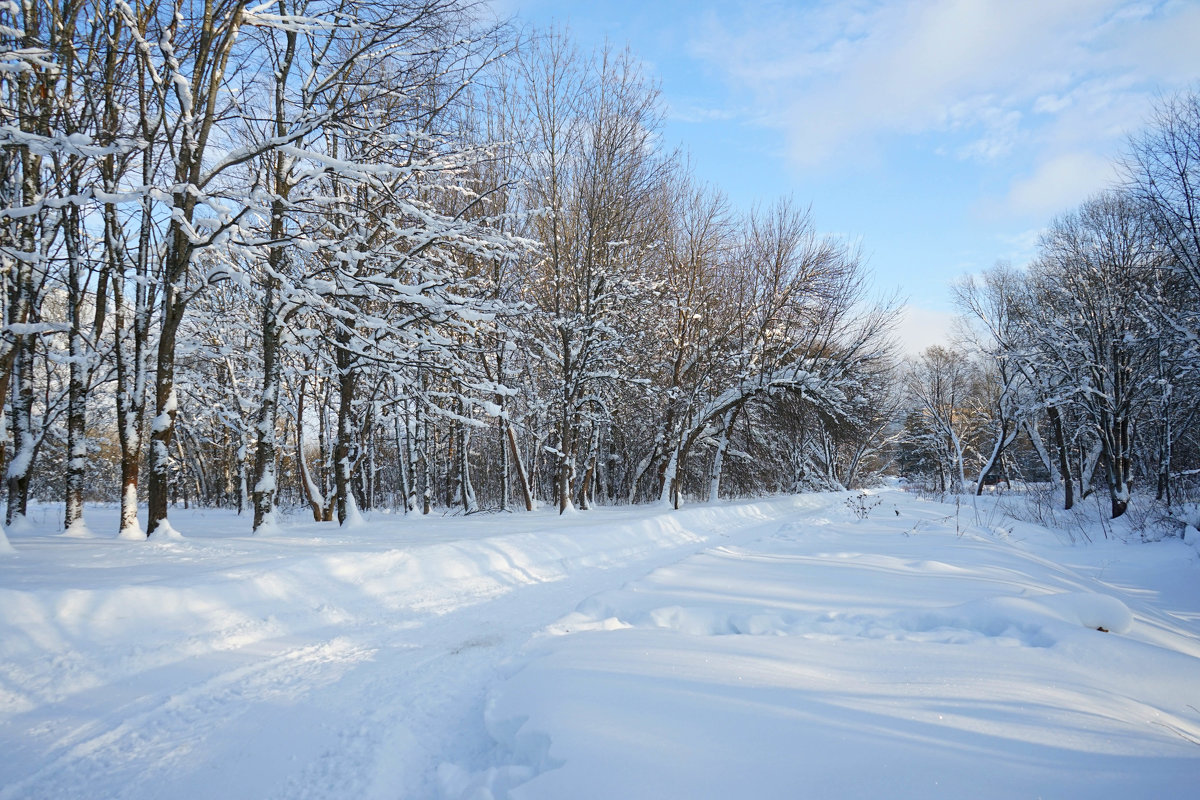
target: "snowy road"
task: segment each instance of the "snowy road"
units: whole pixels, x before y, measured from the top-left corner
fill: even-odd
[[[573,610],[585,598],[692,554],[708,544],[757,537],[769,520],[822,501],[792,499],[647,517],[644,510],[608,510],[563,522],[551,515],[419,521],[383,518],[342,536],[322,526],[298,525],[267,541],[229,535],[245,522],[217,515],[180,524],[189,539],[138,546],[106,539],[72,540],[54,536],[11,536],[19,553],[0,562],[0,607],[4,624],[0,693],[0,737],[7,755],[0,770],[0,798],[150,797],[413,798],[437,796],[436,771],[443,761],[480,767],[495,749],[482,721],[485,692],[534,633]]]
[[[243,522],[217,513],[182,520],[186,539],[138,545],[107,539],[73,540],[34,531],[10,536],[18,554],[0,560],[0,800],[39,798],[592,798],[867,796],[1174,796],[1200,779],[1200,573],[1195,550],[1183,544],[1065,546],[1044,529],[977,517],[970,526],[947,508],[891,493],[870,520],[857,520],[834,494],[682,510],[608,509],[564,519],[548,514],[416,520],[381,516],[354,531],[297,523],[271,539],[236,536]]]

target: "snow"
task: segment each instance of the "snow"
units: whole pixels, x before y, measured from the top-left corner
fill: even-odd
[[[358,507],[357,502],[353,494],[348,492],[346,503],[346,519],[343,527],[350,529],[362,528],[365,524],[365,520]]]
[[[145,541],[146,537],[145,533],[136,517],[131,515],[130,525],[124,529],[119,529],[118,538],[133,541]],[[123,488],[124,499],[123,503],[132,509],[137,507],[137,489],[136,485],[131,484]]]
[[[280,526],[276,511],[272,510],[263,516],[262,522],[255,531],[255,535],[261,537],[285,534],[284,528]]]
[[[604,508],[563,518],[554,512],[428,518],[368,512],[353,530],[280,516],[270,537],[255,537],[234,513],[175,509],[171,520],[186,533],[136,543],[112,538],[118,509],[88,507],[89,539],[56,534],[60,508],[35,506],[0,569],[0,797],[223,798],[774,798],[853,796],[1189,797],[1200,774],[1200,557],[1178,538],[1138,545],[1112,540],[1072,548],[1044,528],[1008,520],[969,525],[969,512],[888,491],[867,520],[857,520],[838,493],[662,510],[658,507]]]
[[[272,468],[268,468],[264,475],[256,484],[254,488],[255,493],[275,492],[276,488],[276,477]]]
[[[169,521],[164,519],[160,521],[148,538],[152,542],[182,541],[184,538],[183,534],[174,528]]]
[[[178,406],[178,396],[175,388],[172,388],[163,407],[162,412],[155,417],[152,424],[152,431],[159,432],[169,429],[172,425],[173,415],[177,412]]]
[[[84,519],[80,517],[73,522],[62,534],[65,538],[77,538],[82,539],[93,538],[94,534],[87,525]]]
[[[6,474],[8,478],[22,476],[28,473],[35,450],[33,436],[27,432],[22,432],[20,436],[19,446],[9,463]]]
[[[10,535],[17,534],[24,534],[29,533],[35,529],[33,524],[25,515],[17,513],[13,518],[8,525],[8,532]]]

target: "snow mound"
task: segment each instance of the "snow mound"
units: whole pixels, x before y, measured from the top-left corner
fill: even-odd
[[[1200,530],[1188,523],[1184,528],[1180,535],[1181,541],[1200,551]]]
[[[284,531],[277,518],[276,512],[273,510],[264,516],[263,520],[259,527],[254,531],[254,535],[260,537],[274,537],[283,535]],[[361,517],[359,517],[359,523],[362,523]]]
[[[1120,633],[1128,632],[1133,622],[1132,612],[1123,602],[1114,597],[1093,593],[1069,593],[1038,598],[1038,602],[1049,612],[1066,622],[1077,624],[1090,629],[1102,629],[1107,632]]]
[[[1014,639],[1027,646],[1048,647],[1055,645],[1075,627],[1125,634],[1132,626],[1133,615],[1125,604],[1110,596],[1087,592],[1054,594],[1036,597],[996,597],[977,600],[948,609],[917,612],[906,615],[905,626],[914,633],[965,632],[988,638]]]
[[[162,520],[149,537],[150,541],[154,542],[177,541],[182,541],[185,537],[178,531],[166,520]]]
[[[61,535],[66,538],[87,539],[96,538],[95,534],[91,531],[82,517],[80,517],[67,528]]]
[[[117,535],[117,539],[128,541],[133,541],[144,542],[147,538],[144,531],[139,524],[135,520],[134,524],[126,528],[121,529]]]
[[[904,640],[965,644],[988,638],[1012,640],[1029,647],[1050,647],[1058,642],[1074,627],[1124,634],[1133,624],[1133,615],[1125,604],[1112,596],[1089,592],[1053,594],[1035,597],[993,596],[954,606],[888,614],[828,612],[785,612],[777,608],[682,605],[644,607],[635,596],[607,592],[584,601],[577,610],[546,630],[548,634],[560,635],[575,632],[629,628],[667,630],[690,636],[804,636]]]
[[[27,535],[32,534],[37,531],[37,527],[25,514],[16,514],[8,528],[9,533],[21,535]]]

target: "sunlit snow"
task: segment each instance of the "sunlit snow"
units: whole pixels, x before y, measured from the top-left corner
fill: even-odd
[[[838,493],[709,506],[601,509],[564,518],[549,512],[450,518],[368,514],[353,530],[280,518],[270,538],[246,536],[246,520],[217,511],[172,512],[173,537],[134,543],[99,533],[116,529],[117,509],[87,509],[89,539],[55,535],[58,508],[37,507],[0,563],[0,798],[506,798],[1087,797],[1187,797],[1200,779],[1200,570],[1196,549],[1176,539],[1150,544],[1103,539],[1073,547],[1045,528],[1012,522],[985,506],[945,506],[886,491],[868,519],[857,520]]]

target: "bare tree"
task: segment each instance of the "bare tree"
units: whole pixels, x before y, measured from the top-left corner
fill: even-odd
[[[961,494],[965,483],[966,459],[976,421],[971,413],[972,365],[960,351],[933,345],[910,365],[905,384],[916,404],[931,439],[930,448],[936,459],[939,489]]]
[[[1034,371],[1031,366],[1025,333],[1022,327],[1022,279],[1006,264],[1000,264],[984,273],[980,282],[969,276],[954,287],[957,304],[984,329],[978,336],[969,325],[967,329],[972,346],[984,363],[981,376],[982,385],[976,395],[982,401],[979,415],[992,441],[976,481],[976,495],[981,495],[988,475],[999,469],[1005,453],[1016,441],[1023,429],[1029,430],[1028,421],[1037,410]]]
[[[1177,444],[1191,427],[1200,377],[1200,222],[1200,93],[1194,90],[1161,100],[1146,129],[1132,139],[1129,155],[1122,162],[1128,190],[1145,215],[1164,257],[1158,259],[1156,289],[1148,299],[1150,323],[1155,327],[1158,379],[1158,418],[1155,422],[1157,445],[1157,498],[1170,504],[1174,454]]]
[[[685,462],[693,446],[732,410],[757,399],[780,393],[794,393],[832,419],[846,419],[852,397],[864,388],[857,376],[872,372],[872,364],[890,358],[888,336],[895,314],[894,303],[865,304],[862,263],[856,250],[832,238],[815,235],[809,213],[784,200],[766,211],[751,214],[741,255],[739,280],[749,289],[736,316],[739,322],[728,362],[734,367],[707,387],[702,401],[691,406],[673,438],[659,498],[677,507],[681,501],[679,466]]]
[[[1043,238],[1040,258],[1034,267],[1047,346],[1042,355],[1063,376],[1074,393],[1073,404],[1085,418],[1090,432],[1095,436],[1110,495],[1114,519],[1124,513],[1129,503],[1136,422],[1148,399],[1147,388],[1151,365],[1142,299],[1145,288],[1153,282],[1156,255],[1136,205],[1126,196],[1112,191],[1085,203],[1078,212],[1058,218]]]
[[[631,55],[605,48],[589,60],[580,59],[563,33],[552,33],[532,41],[521,53],[512,111],[526,151],[527,208],[536,211],[529,234],[541,243],[542,256],[527,286],[527,297],[539,309],[537,334],[553,388],[554,439],[546,445],[555,462],[554,492],[560,511],[570,509],[598,454],[598,434],[608,415],[606,396],[620,376],[620,348],[626,340],[623,310],[631,298],[647,288],[641,264],[654,231],[645,213],[647,199],[655,192],[667,163],[655,151],[653,138],[662,118],[656,90],[640,72]]]
[[[1130,195],[1143,209],[1154,232],[1155,241],[1166,253],[1162,266],[1176,281],[1174,299],[1162,310],[1171,312],[1179,327],[1178,333],[1189,337],[1194,349],[1200,329],[1200,285],[1200,93],[1194,90],[1161,101],[1144,132],[1132,139],[1130,154],[1123,163]]]

